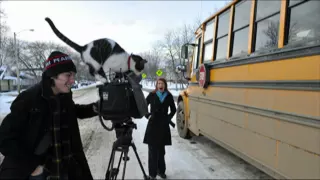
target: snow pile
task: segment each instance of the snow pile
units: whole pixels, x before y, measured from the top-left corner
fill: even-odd
[[[0,123],[1,125],[2,121],[6,115],[10,112],[10,107],[12,102],[16,97],[18,94],[18,92],[16,91],[13,92],[1,93],[0,94]],[[0,164],[2,163],[3,157],[1,153],[0,154]]]
[[[11,91],[13,92],[0,93],[0,125],[2,121],[2,120],[10,111],[10,107],[12,102],[16,97],[18,94],[18,92],[16,91]]]
[[[78,88],[72,88],[72,91],[74,91],[88,89],[95,87],[98,85],[99,85],[103,84],[99,81],[96,82],[86,86],[82,86]]]

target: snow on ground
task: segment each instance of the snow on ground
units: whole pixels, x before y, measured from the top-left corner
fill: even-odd
[[[13,92],[0,93],[0,125],[2,121],[2,120],[6,114],[7,115],[10,111],[10,107],[12,102],[16,97],[18,94],[18,92],[16,91],[11,91]]]
[[[173,146],[166,146],[166,154],[167,174],[169,179],[205,179],[212,178],[212,170],[207,168],[207,165],[203,164],[201,159],[194,156],[192,152],[196,149],[191,146],[185,146],[185,144],[189,144],[189,142],[178,137],[176,129],[171,129],[173,140]],[[87,120],[84,123],[86,127],[81,129],[83,136],[91,136],[90,144],[86,150],[86,153],[92,173],[95,179],[99,179],[104,178],[112,148],[112,144],[116,139],[114,131],[110,131],[104,130],[100,123],[97,119],[91,119],[92,124],[88,127]],[[147,119],[143,118],[141,119],[135,119],[134,121],[137,125],[137,129],[133,131],[133,136],[137,149],[137,151],[142,162],[146,174],[148,175],[148,149],[147,145],[142,143],[147,123]],[[126,179],[142,179],[143,175],[132,148],[129,152],[130,161],[127,162],[126,175]],[[97,98],[96,92],[92,92],[91,100]],[[120,153],[117,153],[116,161],[117,163]],[[119,175],[121,175],[123,171],[119,171]],[[110,122],[105,123],[110,126]],[[146,95],[149,93],[145,92],[143,93]],[[237,178],[237,176],[233,176],[233,178]],[[244,178],[246,176],[238,176]],[[87,128],[93,128],[90,130]],[[91,131],[94,134],[90,134]],[[87,140],[87,137],[83,138]],[[122,166],[119,168],[122,170]],[[225,177],[231,177],[230,175]]]
[[[166,146],[166,154],[165,158],[167,167],[166,173],[169,179],[258,179],[271,178],[259,170],[240,159],[214,143],[202,137],[197,137],[192,140],[186,140],[179,137],[176,129],[171,128],[172,140],[173,146]],[[108,131],[103,129],[97,117],[92,119],[79,121],[80,125],[81,133],[84,144],[86,154],[91,171],[93,175],[94,179],[100,179],[105,177],[105,173],[108,166],[109,158],[111,154],[112,144],[116,139],[115,135],[115,131]],[[146,174],[148,175],[148,148],[146,144],[143,144],[143,139],[148,119],[143,118],[134,120],[138,127],[133,132],[133,140],[137,148],[137,151],[142,162]],[[142,179],[143,175],[132,148],[130,148],[129,153],[130,160],[127,164],[125,179]],[[98,99],[97,90],[90,90],[85,96],[77,98],[75,102],[88,103]],[[122,162],[118,178],[122,177],[123,160]],[[117,164],[120,153],[118,151],[117,153],[115,164]],[[111,123],[108,120],[105,124],[109,127]],[[145,96],[149,93],[144,92]],[[172,120],[175,121],[175,116]]]
[[[166,153],[165,157],[167,169],[166,172],[168,179],[262,179],[270,177],[260,171],[212,142],[202,137],[197,137],[190,140],[186,140],[179,137],[176,129],[171,128],[172,140],[173,146],[166,146]],[[112,148],[112,143],[116,140],[115,131],[106,131],[101,125],[97,117],[79,120],[79,125],[84,149],[94,179],[104,179]],[[133,140],[135,144],[144,169],[148,176],[148,148],[146,144],[143,144],[143,139],[147,123],[147,119],[143,118],[134,120],[138,128],[133,130]],[[131,147],[129,153],[130,160],[127,164],[125,179],[143,179],[143,174]],[[81,95],[75,91],[74,96],[75,103],[83,104],[87,104],[98,100],[98,92],[96,88],[91,88],[84,92],[80,91]],[[1,104],[1,111],[5,113],[4,107],[8,107],[11,103],[3,104],[13,100],[11,93],[1,93]],[[122,162],[118,178],[122,177],[123,160]],[[116,152],[115,167],[117,163],[120,153]],[[108,121],[104,122],[108,127],[112,124]],[[145,96],[149,93],[144,92]],[[173,121],[176,121],[174,116]]]

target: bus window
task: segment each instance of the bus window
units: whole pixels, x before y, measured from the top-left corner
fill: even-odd
[[[218,16],[217,40],[216,57],[215,59],[219,61],[220,60],[224,60],[225,57],[226,59],[227,53],[228,37],[229,27],[230,13],[230,9],[229,9],[226,11]]]
[[[198,66],[199,58],[199,52],[201,51],[199,51],[201,43],[201,35],[200,38],[196,40],[196,46],[194,48],[193,59],[192,68],[193,66],[192,71],[193,73],[194,71],[194,70],[198,68],[199,64]]]
[[[255,20],[256,25],[255,40],[255,51],[257,51],[263,49],[269,49],[274,48],[278,46],[278,41],[280,13],[281,1],[275,1],[257,0],[256,17],[256,22]]]
[[[289,5],[289,22],[288,37],[288,44],[291,45],[291,44],[299,46],[303,46],[307,45],[311,43],[315,43],[317,39],[319,44],[320,36],[320,1],[316,0],[314,1],[307,1],[300,4],[295,3],[295,5],[290,7]]]
[[[207,40],[211,40],[213,39],[214,29],[214,23],[215,25],[214,19],[210,21],[206,24],[204,38],[204,42],[209,41]]]
[[[296,4],[300,3],[301,2],[306,0],[289,0],[289,7],[291,7]]]
[[[213,51],[213,45],[212,40],[211,42],[204,44],[204,53],[203,51],[204,55],[204,63],[209,62],[211,62]]]
[[[235,9],[233,32],[234,36],[233,37],[233,41],[232,56],[237,55],[244,53],[247,54],[248,48],[249,25],[250,19],[250,14],[252,1],[250,0],[246,0],[236,4]]]
[[[203,56],[204,54],[203,62],[210,62],[212,58],[213,52],[213,41],[214,27],[214,23],[215,25],[214,19],[210,21],[209,21],[206,25],[204,37],[204,49]]]

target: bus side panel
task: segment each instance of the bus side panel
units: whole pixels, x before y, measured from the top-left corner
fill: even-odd
[[[263,109],[273,111],[277,111],[281,112],[294,114],[309,117],[318,118],[319,120],[320,114],[320,91],[309,91],[287,90],[266,89],[252,88],[240,88],[218,87],[212,87],[212,86],[205,90],[205,96],[203,93],[203,89],[197,87],[193,89],[193,93],[189,95],[196,98],[206,99],[214,101],[224,102],[234,104],[241,105]]]
[[[237,81],[266,81],[264,80],[273,81],[279,81],[283,80],[286,81],[309,80],[319,80],[320,76],[320,67],[319,69],[320,61],[320,55],[314,55],[312,56],[308,56],[296,58],[281,60],[277,60],[266,62],[243,65],[213,69],[210,72],[210,81],[230,81],[232,82]]]
[[[289,178],[303,177],[314,178],[320,178],[318,169],[320,169],[320,131],[315,118],[314,127],[301,124],[294,123],[289,120],[295,120],[296,115],[290,114],[291,119],[272,109],[279,110],[274,107],[283,107],[283,104],[293,103],[297,106],[290,105],[283,113],[291,113],[297,108],[296,106],[300,107],[300,111],[311,117],[318,114],[318,110],[313,106],[319,106],[319,92],[315,91],[304,91],[264,89],[228,88],[214,87],[204,90],[198,87],[193,87],[193,92],[189,97],[193,105],[192,109],[198,114],[191,117],[190,121],[194,128],[199,128],[201,134],[205,135],[212,139],[216,139],[228,145],[237,151],[255,160],[255,161],[282,176]],[[290,170],[288,167],[288,163],[295,163]],[[301,116],[299,121],[303,121],[309,118]],[[298,160],[303,158],[311,160],[298,162]],[[300,156],[293,157],[295,153]],[[310,162],[311,167],[305,163]]]
[[[289,145],[285,143],[279,143],[278,148],[278,165],[277,169],[287,175],[289,179],[295,178],[293,179],[320,179],[320,155],[313,154],[306,151]],[[318,139],[318,143],[317,143],[320,147],[320,139]]]
[[[188,127],[194,134],[198,136],[199,135],[198,120],[199,119],[198,116],[199,106],[201,106],[201,104],[199,102],[192,99],[189,99],[189,104],[190,120],[188,122]]]

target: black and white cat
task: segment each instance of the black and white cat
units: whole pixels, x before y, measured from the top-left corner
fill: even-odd
[[[118,43],[111,39],[106,38],[100,39],[95,40],[83,46],[78,45],[72,41],[64,35],[56,28],[51,19],[47,17],[45,19],[49,24],[53,31],[61,40],[81,54],[82,60],[89,66],[89,70],[90,74],[96,78],[104,83],[108,78],[109,71],[118,72],[126,72],[130,70],[138,76],[141,74],[148,60],[143,59],[141,56],[127,53]]]

